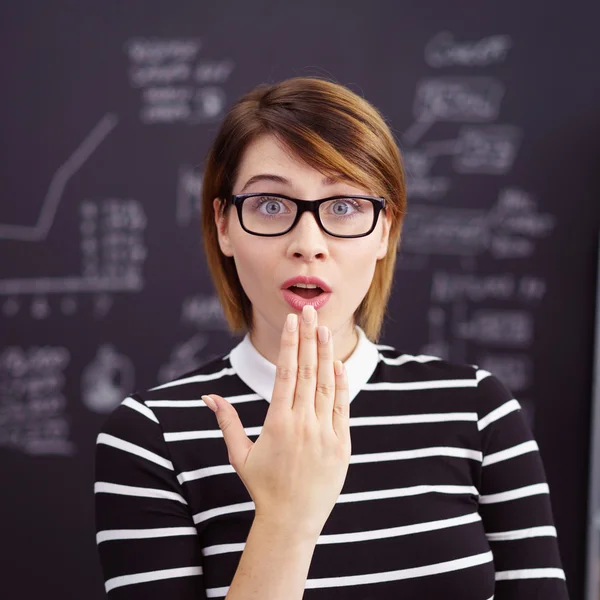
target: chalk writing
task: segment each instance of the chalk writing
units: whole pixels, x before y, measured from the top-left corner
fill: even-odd
[[[70,362],[70,351],[62,346],[34,346],[26,348],[18,346],[9,346],[0,351],[0,447],[6,447],[35,455],[64,455],[69,456],[75,453],[76,448],[70,437],[71,432],[70,419],[66,412],[67,401],[64,395],[65,371]]]
[[[539,277],[528,275],[517,276],[511,273],[487,274],[455,273],[443,271],[435,271],[432,277],[431,298],[433,302],[444,303],[462,299],[478,303],[490,300],[518,300],[527,302],[536,303],[543,299],[546,289],[546,283]]]
[[[443,31],[434,36],[427,44],[424,51],[425,61],[429,66],[437,68],[452,66],[479,67],[503,62],[513,44],[510,35],[492,35],[473,42],[457,42],[451,32]]]
[[[488,309],[478,309],[465,321],[457,326],[457,332],[460,337],[488,345],[525,348],[530,346],[533,340],[533,317],[530,312],[522,310],[498,309],[494,310]]]
[[[200,294],[185,298],[182,304],[181,315],[181,322],[185,324],[192,324],[204,330],[228,330],[227,323],[219,299],[215,294],[209,296]]]
[[[200,212],[202,184],[203,174],[193,167],[189,165],[182,165],[179,170],[176,193],[176,221],[179,226],[183,227],[188,226],[191,222],[199,217]]]
[[[224,88],[234,68],[234,61],[228,58],[220,59],[207,59],[199,56],[204,44],[197,38],[133,38],[125,43],[125,50],[129,59],[129,81],[132,88],[141,90],[139,116],[140,121],[145,124],[158,124],[181,123],[194,124],[214,121],[224,114],[227,99]]]
[[[521,130],[515,126],[497,125],[489,125],[485,126],[464,126],[459,132],[457,143],[458,150],[455,154],[453,161],[453,166],[458,173],[478,173],[498,175],[507,173],[511,168],[515,160],[522,136]]]

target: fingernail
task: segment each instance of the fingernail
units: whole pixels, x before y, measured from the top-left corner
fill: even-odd
[[[200,397],[205,403],[213,412],[217,412],[218,407],[215,401],[209,396],[204,395]]]
[[[326,326],[319,326],[317,332],[318,330],[318,338],[320,343],[324,344],[328,342],[329,335],[328,330]]]
[[[291,313],[287,315],[286,323],[286,327],[287,331],[291,332],[295,331],[297,327],[298,321],[297,315],[295,313]]]
[[[305,305],[303,308],[302,313],[303,319],[305,323],[309,324],[313,322],[316,314],[316,311],[312,305]]]
[[[335,374],[339,376],[343,374],[344,370],[344,366],[342,362],[343,361],[337,360],[335,361],[334,362],[334,366]]]

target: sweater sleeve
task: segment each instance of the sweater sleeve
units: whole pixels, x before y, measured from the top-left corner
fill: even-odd
[[[479,398],[478,423],[483,458],[481,472],[479,510],[494,559],[496,586],[494,600],[568,600],[568,594],[560,557],[547,482],[538,447],[519,403],[496,377],[483,370],[477,370]]]
[[[168,598],[180,600],[201,600],[206,598],[203,582],[201,551],[196,529],[182,488],[178,481],[158,420],[151,409],[134,396],[126,399],[111,413],[98,435],[95,456],[95,483],[94,487],[96,540],[107,597],[113,600],[164,600]]]

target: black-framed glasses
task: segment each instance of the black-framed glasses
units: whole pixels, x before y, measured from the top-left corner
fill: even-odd
[[[284,235],[295,226],[304,212],[311,212],[322,230],[335,237],[348,238],[362,237],[370,234],[375,228],[380,211],[385,210],[386,202],[384,198],[358,195],[347,195],[333,196],[313,201],[295,199],[281,194],[259,193],[230,195],[229,201],[237,208],[238,218],[243,229],[250,234],[268,237]]]

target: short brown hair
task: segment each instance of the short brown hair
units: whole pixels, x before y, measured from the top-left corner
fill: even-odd
[[[355,313],[355,321],[371,341],[378,342],[393,282],[397,252],[406,208],[406,192],[400,152],[384,117],[367,101],[343,85],[317,77],[296,77],[273,84],[261,84],[242,96],[229,110],[220,126],[208,155],[203,178],[201,223],[207,263],[231,332],[238,335],[253,329],[251,303],[240,283],[233,258],[224,255],[219,246],[213,203],[214,198],[220,198],[223,205],[232,192],[244,149],[253,140],[262,134],[273,134],[307,164],[325,174],[340,173],[355,183],[386,199],[386,209],[391,217],[388,251],[385,257],[378,261],[370,288]]]

